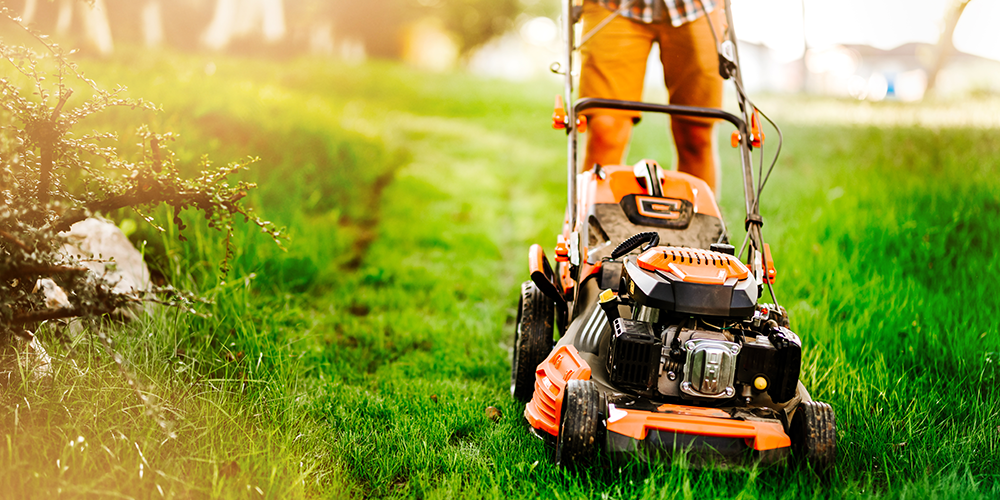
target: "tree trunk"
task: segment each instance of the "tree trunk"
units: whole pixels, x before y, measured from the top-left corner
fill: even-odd
[[[238,9],[238,4],[237,0],[217,0],[214,16],[210,24],[203,35],[202,41],[206,47],[217,50],[225,47],[229,42],[233,35]]]
[[[286,35],[285,8],[283,0],[217,0],[215,14],[211,23],[202,38],[203,44],[212,49],[221,49],[226,47],[234,37],[245,35],[262,34],[265,41],[274,42],[281,40]]]
[[[64,35],[68,33],[72,27],[73,7],[73,0],[61,0],[59,6],[56,23],[55,32],[60,35]]]
[[[147,0],[144,5],[141,12],[142,28],[144,42],[147,47],[157,47],[162,44],[164,37],[161,2],[160,0]]]
[[[87,44],[101,55],[109,55],[113,50],[113,41],[107,14],[107,6],[104,0],[93,0],[92,4],[81,3],[78,10],[79,14],[79,20],[82,25],[82,34]],[[64,35],[72,32],[73,26],[74,8],[75,0],[60,0],[55,30],[57,34]]]
[[[84,26],[84,32],[87,40],[101,55],[105,56],[110,55],[113,51],[113,41],[107,14],[107,5],[104,0],[94,0],[92,5],[88,6],[85,5],[80,8],[81,16]]]
[[[945,25],[937,46],[936,56],[933,65],[928,74],[925,96],[933,95],[935,91],[938,77],[940,72],[945,66],[949,58],[954,51],[953,38],[954,32],[960,18],[965,9],[971,0],[955,0],[949,10],[945,20]]]
[[[283,0],[260,0],[262,17],[262,29],[265,41],[270,42],[276,42],[284,38],[286,31],[284,4]]]
[[[22,24],[27,25],[31,23],[34,17],[37,10],[37,0],[26,0],[22,15],[20,16],[22,20]]]

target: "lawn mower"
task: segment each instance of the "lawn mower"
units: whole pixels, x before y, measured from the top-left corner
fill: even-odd
[[[565,75],[564,96],[557,96],[553,125],[568,132],[568,202],[562,233],[557,236],[554,269],[538,243],[529,248],[530,279],[521,285],[512,361],[511,394],[526,404],[524,416],[534,433],[554,444],[556,464],[573,466],[591,461],[599,449],[613,456],[671,460],[683,454],[689,464],[780,463],[793,456],[822,471],[834,465],[836,444],[835,415],[830,405],[813,400],[799,379],[802,347],[774,293],[776,274],[769,245],[763,242],[759,197],[780,152],[781,131],[773,124],[779,143],[768,171],[764,170],[762,114],[744,93],[729,1],[724,2],[728,33],[718,45],[721,76],[734,80],[741,117],[719,109],[588,98],[573,101],[574,5],[566,0],[562,8],[568,43],[565,68],[554,67]],[[711,189],[704,181],[684,173],[666,170],[652,159],[632,165],[594,165],[578,174],[576,140],[587,124],[582,112],[594,108],[635,110],[716,119],[733,124],[732,145],[740,152],[746,212],[746,236],[739,250],[729,243],[729,234]],[[756,175],[752,153],[755,148],[760,152]],[[771,300],[764,303],[765,286]]]

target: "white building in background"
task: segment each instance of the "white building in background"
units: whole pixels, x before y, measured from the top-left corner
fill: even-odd
[[[929,44],[908,43],[888,50],[884,50],[865,45],[837,45],[822,49],[812,49],[805,55],[808,71],[806,90],[810,93],[875,101],[885,100],[917,101],[923,98],[926,90],[928,69],[933,62],[935,47]],[[956,97],[980,94],[1000,94],[1000,61],[955,51],[938,77],[937,94],[943,97]]]

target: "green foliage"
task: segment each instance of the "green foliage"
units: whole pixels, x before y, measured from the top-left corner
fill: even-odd
[[[253,222],[277,240],[279,233],[240,203],[254,184],[240,181],[230,186],[228,177],[246,168],[252,159],[215,169],[204,156],[199,163],[200,172],[193,180],[182,176],[173,153],[167,147],[171,134],[156,134],[143,127],[135,134],[141,142],[139,155],[121,155],[115,144],[118,135],[112,132],[76,135],[83,122],[110,108],[156,109],[146,101],[124,97],[124,86],[107,92],[85,76],[60,48],[43,36],[31,33],[44,54],[35,53],[30,47],[0,44],[0,55],[8,64],[9,73],[0,79],[0,105],[5,119],[0,144],[0,267],[0,333],[3,337],[44,320],[106,314],[136,297],[112,293],[102,277],[92,277],[76,261],[58,252],[65,242],[59,233],[92,214],[105,214],[129,206],[153,224],[156,220],[146,213],[162,204],[172,208],[174,222],[183,228],[179,214],[189,207],[200,211],[211,227],[232,235],[236,217]],[[51,277],[68,295],[68,304],[44,304],[40,295],[33,292],[37,280]],[[93,93],[89,100],[70,106],[71,96],[82,91]],[[0,6],[0,14],[9,16],[7,9]],[[228,250],[221,265],[228,263]]]

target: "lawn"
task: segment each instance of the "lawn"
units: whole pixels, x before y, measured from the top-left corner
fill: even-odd
[[[220,276],[221,237],[192,218],[182,244],[173,225],[162,234],[141,223],[131,236],[163,279],[213,299],[194,315],[167,309],[130,324],[111,326],[116,348],[152,403],[144,406],[92,334],[67,342],[48,327],[40,332],[56,356],[56,375],[45,385],[23,381],[0,393],[0,479],[5,497],[92,496],[152,497],[685,498],[995,498],[1000,496],[1000,295],[993,290],[1000,263],[990,244],[1000,232],[1000,146],[995,130],[976,125],[923,128],[906,124],[910,107],[888,103],[874,112],[904,117],[883,126],[831,123],[809,114],[810,106],[836,107],[850,116],[858,103],[767,100],[784,129],[782,158],[763,195],[764,234],[774,250],[779,276],[777,292],[804,344],[803,380],[815,398],[830,402],[838,414],[838,468],[825,480],[800,467],[732,471],[692,470],[667,464],[622,464],[573,473],[555,468],[547,445],[530,436],[508,389],[510,352],[518,284],[527,278],[527,247],[534,242],[553,247],[564,209],[564,136],[547,126],[555,81],[514,84],[458,74],[426,74],[380,61],[353,66],[324,60],[282,62],[186,56],[126,54],[111,62],[84,61],[89,76],[163,105],[162,113],[110,113],[94,121],[93,128],[119,130],[126,145],[139,122],[181,134],[173,149],[190,165],[206,151],[216,162],[259,156],[247,178],[260,184],[250,201],[263,216],[286,228],[285,251],[248,226],[237,233],[232,271]],[[639,129],[629,160],[652,156],[669,164],[670,148],[663,124],[649,118]],[[731,226],[740,226],[742,201],[735,154],[725,146],[721,202]],[[503,415],[494,421],[486,413],[491,405]],[[117,220],[140,218],[124,211]]]

